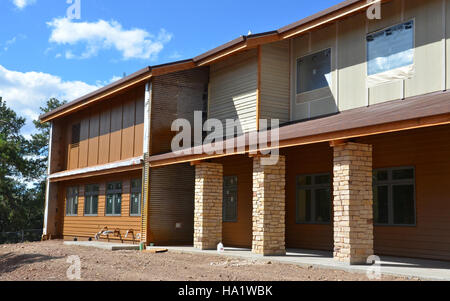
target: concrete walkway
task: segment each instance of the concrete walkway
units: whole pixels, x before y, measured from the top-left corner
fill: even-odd
[[[116,243],[112,243],[97,241],[64,241],[64,245],[75,246],[91,247],[101,249],[113,251],[124,250],[139,250],[139,245],[127,244]]]
[[[381,262],[377,262],[377,266],[352,266],[337,262],[332,258],[332,254],[329,252],[305,250],[288,250],[287,256],[271,256],[265,257],[258,255],[252,254],[250,249],[226,248],[224,252],[219,255],[230,257],[239,258],[250,260],[259,260],[285,263],[298,265],[304,267],[314,267],[327,269],[342,270],[357,273],[371,273],[379,271],[383,275],[401,276],[409,278],[414,278],[422,280],[450,281],[450,262],[404,258],[381,256]],[[173,252],[190,253],[199,253],[213,255],[218,255],[217,251],[203,251],[195,249],[192,247],[161,247]]]

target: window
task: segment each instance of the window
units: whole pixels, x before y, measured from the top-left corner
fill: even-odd
[[[72,125],[72,130],[71,143],[72,147],[77,147],[80,141],[80,133],[81,127],[79,122],[78,124],[76,124]]]
[[[368,68],[368,76],[381,73],[406,66],[413,65],[414,53],[414,21],[410,21],[405,23],[391,27],[382,31],[371,34],[367,36]]]
[[[76,187],[71,187],[67,189],[66,209],[66,216],[77,216],[78,214],[78,188]]]
[[[238,185],[237,187],[238,181],[238,176],[225,176],[223,179],[223,222],[237,222],[237,203]]]
[[[84,212],[85,216],[96,216],[98,213],[98,203],[99,189],[99,185],[87,185],[86,187],[85,185],[85,190],[84,201],[85,199],[84,208]]]
[[[141,179],[135,179],[131,181],[131,192],[130,211],[130,215],[133,216],[140,216],[141,214],[141,201],[142,187],[142,183]]]
[[[331,48],[323,51],[300,58],[297,61],[297,94],[299,94],[323,88],[331,85]]]
[[[331,178],[330,174],[320,174],[316,175],[301,175],[297,177],[297,189],[296,212],[296,223],[322,224],[327,224],[331,222]]]
[[[400,168],[382,169],[374,171],[374,206],[373,204],[374,220],[375,224],[382,225],[404,225],[409,226],[415,225],[416,218],[415,215],[415,172],[414,168],[409,168]]]
[[[120,216],[121,214],[121,210],[122,188],[122,183],[120,182],[114,182],[116,183],[111,183],[107,184],[106,206],[106,215],[113,216]]]

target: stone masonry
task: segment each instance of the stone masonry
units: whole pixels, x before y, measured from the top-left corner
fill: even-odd
[[[373,255],[373,210],[372,206],[373,202],[372,177],[372,146],[368,145],[352,143],[345,143],[334,147],[334,199],[333,203],[334,211],[334,258],[339,261],[350,264],[365,264],[369,256]]]
[[[261,157],[255,157],[253,164],[253,233],[252,252],[258,254],[266,256],[273,255],[286,255],[285,244],[285,156],[280,156],[278,164],[265,166],[261,164]]]
[[[223,183],[223,167],[221,164],[207,163],[200,163],[196,166],[195,175],[195,199],[194,222],[194,247],[203,250],[212,250],[217,248],[217,244],[222,241],[222,213]]]

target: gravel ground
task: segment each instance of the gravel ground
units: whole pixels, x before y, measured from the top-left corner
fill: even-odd
[[[351,273],[343,271],[300,267],[295,265],[269,262],[263,260],[253,261],[242,259],[236,259],[217,255],[189,254],[172,252],[157,254],[144,253],[136,251],[107,251],[93,248],[65,246],[62,241],[49,241],[43,242],[8,245],[0,245],[0,280],[7,281],[63,281],[68,280],[66,273],[71,264],[66,261],[70,255],[78,255],[81,261],[81,280],[94,281],[252,281],[366,281],[369,279],[363,274]],[[408,280],[404,278],[386,276],[382,280],[392,281],[399,280]]]

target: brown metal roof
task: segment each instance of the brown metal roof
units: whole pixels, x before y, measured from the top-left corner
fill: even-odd
[[[403,100],[396,100],[374,105],[369,107],[363,107],[346,111],[327,117],[301,122],[280,127],[279,132],[279,148],[286,147],[359,137],[391,132],[444,124],[450,124],[450,92],[438,92],[430,94],[414,97]],[[174,153],[150,156],[149,163],[154,167],[217,157],[222,155],[178,155]],[[234,146],[238,138],[225,141],[225,150],[227,144]],[[248,133],[245,137],[247,152],[249,147]],[[199,147],[190,149],[192,154],[199,150]],[[239,154],[236,150],[233,154]],[[225,155],[234,155],[228,153]]]
[[[151,73],[151,71],[156,69],[188,62],[196,63],[209,57],[228,49],[241,43],[243,44],[248,40],[271,35],[280,35],[290,30],[304,25],[321,18],[339,11],[359,2],[367,2],[364,0],[346,0],[325,10],[274,31],[273,31],[245,36],[241,36],[231,41],[191,59],[164,64],[156,66],[150,66],[142,69],[118,81],[97,90],[84,96],[70,102],[48,113],[41,115],[39,119],[42,121],[46,121],[53,118],[59,113],[63,112],[68,109],[84,102],[103,93],[114,89],[133,81],[134,80],[147,73]]]

